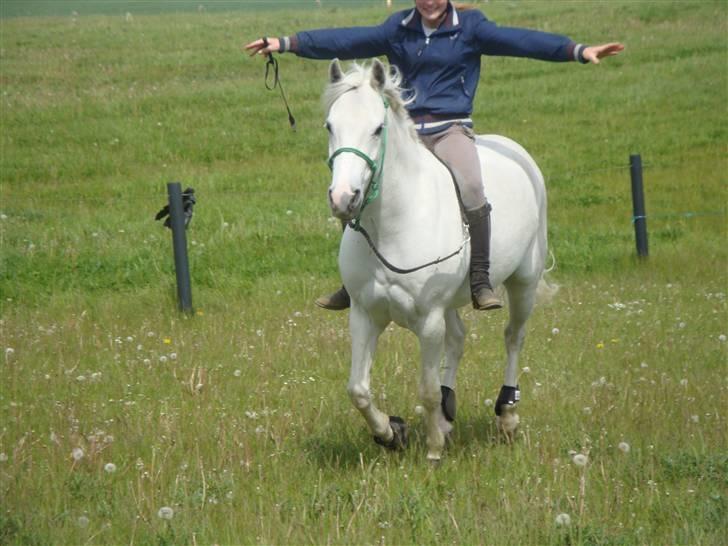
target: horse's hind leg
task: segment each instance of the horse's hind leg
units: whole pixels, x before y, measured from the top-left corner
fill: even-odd
[[[353,404],[364,417],[377,442],[388,447],[401,447],[394,445],[395,439],[389,416],[377,409],[373,403],[370,388],[370,374],[378,339],[383,330],[383,326],[376,324],[366,312],[358,305],[353,303],[350,313],[350,328],[352,347],[352,358],[349,382],[347,390]]]
[[[441,384],[442,400],[441,404],[444,420],[441,424],[441,428],[445,434],[449,433],[456,415],[456,399],[455,395],[456,375],[464,349],[465,327],[456,309],[452,309],[445,312],[446,332],[445,337],[445,361]]]
[[[496,420],[499,429],[511,437],[518,426],[519,418],[516,412],[516,404],[520,398],[517,381],[519,355],[524,342],[526,331],[525,325],[532,311],[535,301],[537,282],[527,283],[519,283],[516,279],[506,283],[508,292],[509,310],[509,320],[504,333],[507,361],[504,382],[495,405]]]

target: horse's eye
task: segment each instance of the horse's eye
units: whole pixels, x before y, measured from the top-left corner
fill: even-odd
[[[376,129],[373,136],[380,136],[380,135],[382,132],[383,128],[383,124]]]

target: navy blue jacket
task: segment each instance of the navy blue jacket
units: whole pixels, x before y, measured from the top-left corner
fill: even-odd
[[[428,37],[424,33],[419,12],[415,8],[395,13],[379,26],[313,30],[300,32],[284,42],[291,51],[302,57],[317,59],[356,59],[386,55],[389,62],[399,68],[404,78],[403,86],[415,93],[415,101],[408,107],[412,118],[425,115],[447,118],[468,117],[472,111],[472,105],[479,79],[482,55],[526,57],[550,61],[585,61],[581,55],[584,46],[573,42],[565,36],[526,29],[501,27],[490,21],[479,10],[473,9],[459,11],[448,1],[448,12],[445,20],[435,32]]]

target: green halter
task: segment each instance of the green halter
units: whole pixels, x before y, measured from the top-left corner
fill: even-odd
[[[365,161],[372,172],[368,186],[366,198],[357,216],[354,220],[354,230],[359,230],[360,217],[366,206],[379,196],[387,143],[387,110],[389,107],[389,103],[387,99],[382,97],[385,109],[385,116],[382,130],[378,157],[376,161],[369,157],[367,154],[356,148],[348,147],[341,147],[334,151],[328,159],[327,163],[330,169],[333,170],[333,162],[336,157],[343,153],[353,153]]]

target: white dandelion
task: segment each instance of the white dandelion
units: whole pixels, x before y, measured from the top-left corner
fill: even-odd
[[[721,342],[725,342],[728,339],[725,334],[722,334],[718,336],[718,340]]]
[[[83,515],[78,518],[77,522],[78,526],[82,528],[86,528],[89,525],[90,521],[88,517],[84,515]]]
[[[571,521],[569,514],[565,513],[561,513],[556,516],[555,520],[555,524],[558,526],[568,527],[570,525]]]
[[[104,468],[105,472],[110,473],[115,473],[117,469],[116,465],[110,462],[105,464]]]
[[[630,449],[630,445],[627,443],[623,441],[618,444],[618,449],[624,453],[629,453]]]
[[[423,415],[424,413],[424,407],[420,405],[417,405],[415,408],[415,414],[419,415]]]
[[[573,456],[572,460],[575,465],[579,467],[585,467],[588,461],[588,457],[586,455],[579,453],[578,453]]]
[[[237,377],[241,377],[242,373],[243,372],[239,369],[236,369],[233,373],[234,376]]]
[[[171,520],[174,516],[174,512],[172,508],[167,506],[164,506],[159,509],[157,516],[161,519],[167,520]]]
[[[557,335],[560,333],[560,329],[555,327],[551,330],[552,335],[556,336]]]
[[[76,461],[80,461],[84,456],[85,455],[83,449],[79,447],[77,447],[73,449],[71,454],[73,459]]]
[[[5,350],[5,355],[6,359],[11,357],[13,356],[15,352],[14,348],[10,347],[7,347]]]
[[[522,369],[522,373],[525,374],[529,374],[531,371],[530,367],[525,367],[523,368]]]
[[[487,407],[489,407],[493,405],[493,400],[491,399],[487,399],[484,401],[484,405]]]

